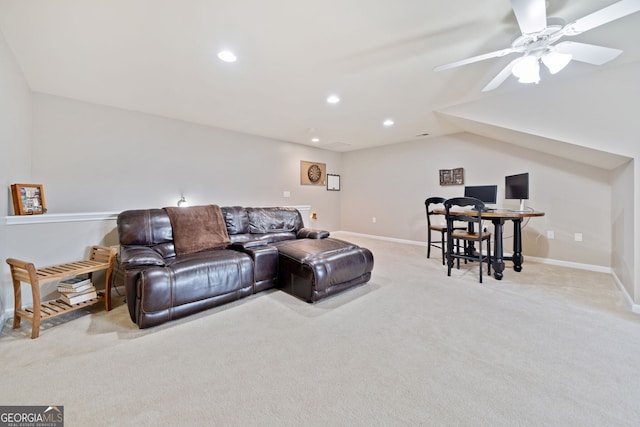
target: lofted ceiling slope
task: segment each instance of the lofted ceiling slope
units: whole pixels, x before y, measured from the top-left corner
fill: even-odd
[[[563,143],[559,153],[582,144],[579,130],[565,128],[556,135],[547,135],[541,127],[522,130],[518,116],[507,120],[499,109],[484,108],[497,100],[524,103],[533,111],[545,108],[548,101],[534,94],[582,81],[595,72],[602,73],[640,60],[640,13],[630,15],[572,39],[625,50],[616,60],[599,67],[573,62],[557,76],[543,75],[541,84],[527,87],[510,79],[492,93],[480,91],[511,58],[497,58],[438,73],[432,71],[435,66],[509,46],[519,29],[508,0],[459,0],[451,3],[437,0],[365,0],[306,2],[291,0],[193,0],[171,1],[143,0],[0,0],[0,29],[33,91],[213,126],[336,151],[348,151],[453,133],[465,130],[510,142],[538,137],[545,141],[539,147]],[[548,0],[548,15],[571,21],[615,2],[610,0]],[[233,64],[222,62],[215,56],[220,49],[233,49],[239,60]],[[329,94],[339,94],[341,103],[330,106],[324,101]],[[553,128],[563,127],[562,111],[548,123]],[[463,119],[446,109],[468,105]],[[604,167],[611,166],[621,159],[602,157]],[[396,122],[388,129],[381,124],[388,117]]]

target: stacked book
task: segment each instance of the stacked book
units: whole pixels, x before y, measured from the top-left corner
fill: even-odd
[[[77,276],[63,280],[58,285],[58,290],[61,294],[60,299],[66,303],[72,305],[96,298],[97,298],[97,291],[90,279]]]

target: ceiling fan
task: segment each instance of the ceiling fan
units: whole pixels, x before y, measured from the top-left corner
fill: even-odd
[[[512,73],[522,83],[538,83],[540,79],[539,69],[541,61],[553,75],[560,71],[572,60],[601,65],[614,59],[621,54],[623,50],[569,41],[565,41],[555,44],[563,37],[577,35],[640,10],[640,0],[622,0],[583,17],[564,26],[548,23],[546,13],[546,0],[511,0],[511,5],[522,34],[512,42],[511,47],[435,67],[433,71],[441,71],[492,58],[504,56],[513,53],[523,54],[512,61],[482,89],[483,93],[499,87]]]

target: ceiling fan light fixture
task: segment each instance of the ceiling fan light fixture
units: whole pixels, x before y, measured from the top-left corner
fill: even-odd
[[[512,74],[518,78],[520,83],[537,83],[540,81],[539,68],[539,63],[536,57],[527,55],[523,57],[513,66],[512,70]]]
[[[561,20],[548,17],[546,9],[551,0],[511,0],[511,6],[519,27],[521,35],[513,40],[510,47],[471,57],[435,67],[433,71],[441,71],[514,53],[524,53],[524,56],[514,59],[495,76],[481,91],[485,92],[496,89],[512,74],[523,83],[538,83],[540,79],[539,73],[540,61],[548,68],[551,74],[555,74],[562,70],[572,60],[597,65],[602,65],[614,59],[623,51],[585,43],[566,41],[553,45],[562,38],[577,35],[640,11],[640,0],[618,0],[612,4],[584,16],[566,25]]]
[[[569,53],[563,53],[553,50],[551,50],[542,56],[541,60],[549,70],[550,74],[556,74],[567,66],[572,59],[572,55]]]

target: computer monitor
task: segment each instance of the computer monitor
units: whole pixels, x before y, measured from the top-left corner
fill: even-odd
[[[464,197],[472,197],[480,200],[486,204],[495,204],[497,201],[497,185],[486,185],[482,186],[465,186]]]
[[[524,200],[529,198],[529,173],[521,173],[521,174],[506,176],[505,179],[505,199],[516,199],[520,200],[520,211],[525,211]]]

